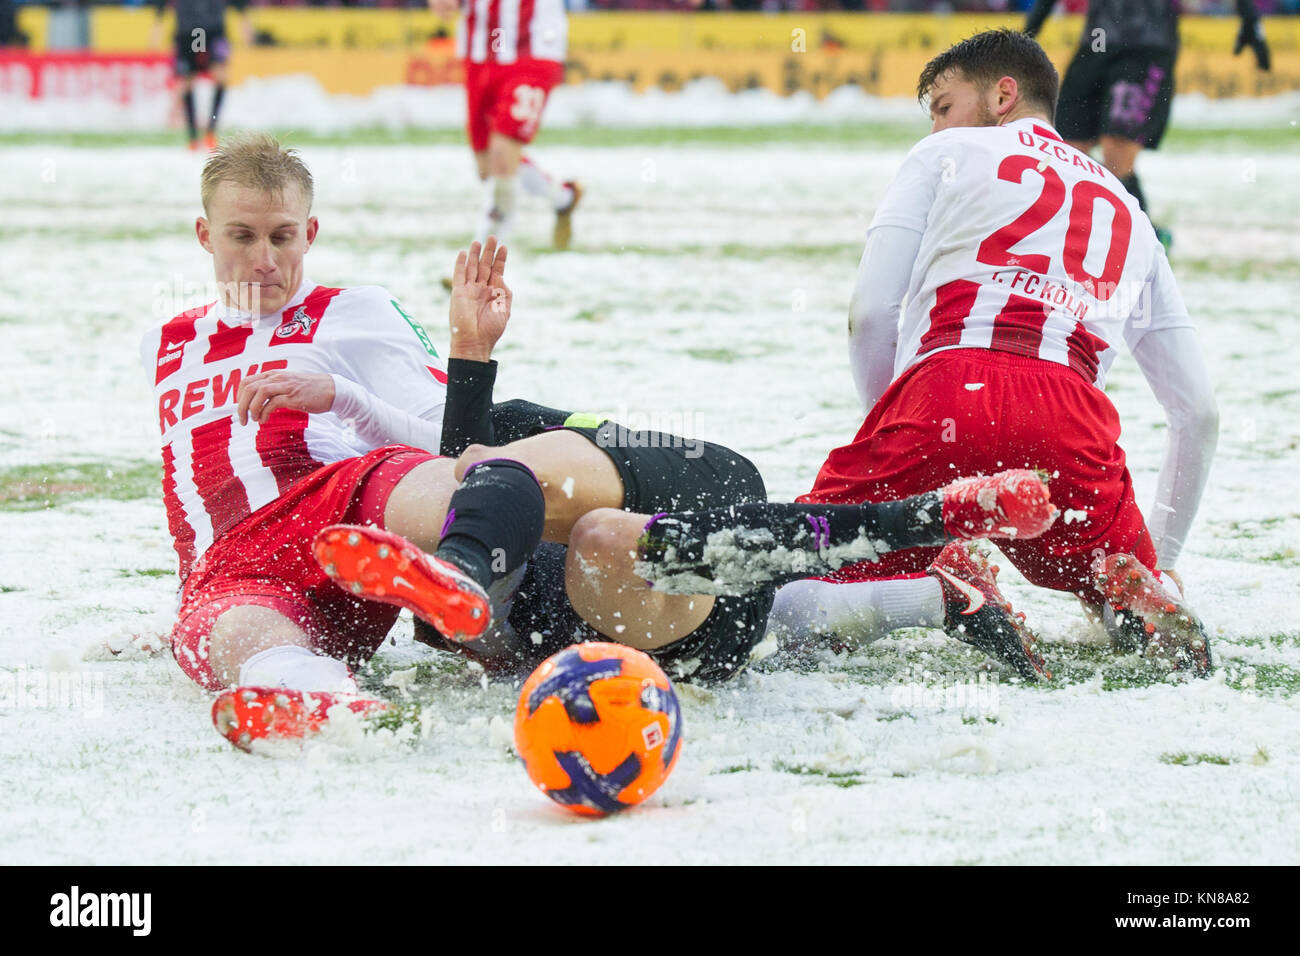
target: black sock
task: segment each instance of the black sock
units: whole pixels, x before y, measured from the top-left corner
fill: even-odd
[[[196,141],[198,136],[195,111],[195,102],[193,89],[192,87],[183,94],[183,103],[190,141]]]
[[[662,548],[675,547],[673,563],[703,562],[709,536],[716,532],[732,532],[737,548],[752,555],[787,553],[807,555],[812,561],[777,559],[775,564],[766,563],[753,581],[776,586],[817,574],[818,561],[830,561],[830,568],[837,568],[849,560],[876,560],[879,555],[907,548],[944,545],[946,538],[942,517],[942,497],[937,491],[892,502],[839,505],[756,502],[697,512],[680,512],[660,514],[647,526],[647,538],[641,541],[642,548],[652,547],[657,539]],[[833,557],[827,551],[833,547],[843,549]]]
[[[221,106],[225,90],[224,84],[216,84],[208,127],[208,131],[214,131],[216,126],[218,114]]]
[[[942,545],[946,539],[942,519],[942,500],[937,492],[891,502],[838,505],[762,502],[741,504],[727,508],[665,515],[692,525],[692,538],[723,529],[770,531],[777,547],[821,550],[830,547],[849,544],[863,537],[882,542],[886,551],[915,547]]]
[[[532,471],[519,462],[503,459],[491,459],[472,466],[451,498],[436,557],[450,561],[470,575],[484,588],[513,571],[524,562],[540,542],[545,514],[545,503],[541,489]]]
[[[1127,177],[1121,179],[1121,182],[1125,187],[1138,201],[1141,209],[1145,212],[1147,209],[1145,198],[1135,170]]]

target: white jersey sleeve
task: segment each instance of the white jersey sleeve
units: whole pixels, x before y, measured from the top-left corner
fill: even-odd
[[[849,353],[853,380],[864,409],[869,410],[880,398],[892,380],[896,355],[901,307],[921,239],[920,232],[894,225],[871,227],[860,265],[849,309]]]
[[[938,186],[945,176],[951,176],[954,161],[941,142],[928,136],[912,148],[896,173],[874,215],[868,231],[884,226],[895,226],[921,233],[925,232],[936,196]]]
[[[1133,349],[1134,357],[1166,415],[1168,430],[1165,455],[1158,478],[1155,503],[1147,518],[1160,568],[1173,568],[1194,519],[1209,473],[1218,440],[1218,413],[1208,368],[1196,334],[1188,325],[1157,329],[1144,335]]]
[[[331,374],[335,377],[336,395],[333,411],[370,447],[394,443],[410,444],[437,452],[445,401],[445,367],[426,331],[387,290],[375,285],[344,290],[354,319],[328,338]]]

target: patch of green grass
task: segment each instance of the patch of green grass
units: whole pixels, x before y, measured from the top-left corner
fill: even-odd
[[[864,784],[862,771],[829,771],[800,764],[790,764],[780,761],[773,762],[773,770],[799,776],[811,776],[824,778],[828,782],[843,789]]]
[[[0,227],[0,241],[21,242],[45,238],[73,242],[80,246],[103,242],[151,241],[161,238],[185,236],[186,230],[183,223],[165,225],[153,228],[110,225],[94,227],[73,221],[63,225],[26,225],[20,228],[10,228]]]
[[[736,765],[732,765],[715,770],[713,773],[717,775],[725,775],[753,771],[755,768],[752,763],[747,762],[744,764]]]
[[[121,577],[132,577],[136,576],[153,577],[170,577],[176,575],[174,569],[147,568],[143,569],[119,569],[118,574]]]
[[[929,122],[918,105],[915,121],[842,122],[823,125],[788,124],[748,127],[630,127],[584,126],[567,129],[546,128],[538,136],[539,144],[587,147],[662,146],[689,144],[744,147],[767,144],[860,147],[894,147],[905,150],[928,133]],[[1175,123],[1162,143],[1170,152],[1200,150],[1225,153],[1246,149],[1261,150],[1294,148],[1300,141],[1300,129],[1286,127],[1241,129],[1203,129],[1180,127]],[[313,133],[296,130],[273,130],[290,146],[377,146],[410,145],[465,146],[462,129],[392,129],[375,127],[327,133]],[[37,131],[0,134],[0,146],[45,145],[95,148],[157,146],[183,149],[183,137],[174,131],[62,132]]]
[[[1300,692],[1300,670],[1281,664],[1264,664],[1260,663],[1247,668],[1230,668],[1226,680],[1227,685],[1237,690],[1263,694],[1274,694],[1288,698]]]
[[[419,728],[422,706],[418,701],[396,702],[391,701],[389,709],[365,718],[365,727],[367,731],[388,730],[395,733],[405,727]]]
[[[1266,562],[1277,563],[1290,566],[1294,566],[1300,563],[1300,557],[1295,548],[1287,547],[1259,557],[1258,560]]]
[[[1213,754],[1191,754],[1183,752],[1176,753],[1164,753],[1159,758],[1162,763],[1178,766],[1189,766],[1203,764],[1227,766],[1233,762],[1230,758]]]
[[[158,494],[161,481],[161,466],[156,462],[109,463],[56,463],[0,468],[0,511],[32,511],[48,509],[73,501],[89,499],[131,500],[154,497]]]
[[[1270,260],[1246,258],[1238,259],[1212,258],[1186,258],[1175,255],[1170,259],[1179,278],[1203,277],[1221,280],[1274,280],[1279,281],[1294,280],[1300,276],[1300,261],[1293,259]],[[1271,330],[1274,326],[1268,325],[1265,330]]]
[[[690,357],[706,361],[710,361],[730,364],[740,360],[742,356],[736,351],[725,348],[687,348],[686,352]]]

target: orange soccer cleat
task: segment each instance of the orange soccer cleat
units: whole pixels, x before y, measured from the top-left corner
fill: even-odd
[[[218,140],[214,130],[208,130],[204,135],[203,141],[204,149],[208,152],[212,152],[216,150],[218,145]]]
[[[941,489],[943,525],[948,534],[956,538],[996,538],[1007,539],[1036,537],[1050,528],[1058,514],[1057,508],[1051,503],[1047,485],[1037,472],[1026,469],[1016,469],[959,480]]]
[[[383,701],[346,694],[301,691],[279,688],[242,687],[229,690],[219,695],[212,707],[212,719],[217,731],[237,748],[250,751],[254,741],[264,739],[300,739],[316,734],[328,720],[328,711],[337,706],[344,706],[353,713],[364,716],[388,710],[389,705]]]
[[[489,597],[481,586],[452,563],[425,553],[401,536],[369,526],[332,525],[317,534],[313,547],[315,557],[327,574],[341,587],[356,596],[406,608],[432,625],[448,639],[459,642],[471,641],[481,636],[492,622]]]
[[[1116,632],[1113,636],[1121,650],[1140,650],[1147,659],[1161,663],[1168,671],[1190,669],[1198,677],[1208,677],[1213,666],[1208,638],[1200,621],[1184,603],[1162,585],[1153,572],[1131,554],[1114,554],[1103,557],[1095,566],[1097,588],[1105,596],[1115,614]]]

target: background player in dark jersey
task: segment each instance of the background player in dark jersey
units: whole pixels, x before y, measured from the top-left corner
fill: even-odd
[[[1179,46],[1178,23],[1180,0],[1090,0],[1081,43],[1062,81],[1056,115],[1056,128],[1069,143],[1087,153],[1100,143],[1104,165],[1120,179],[1150,216],[1134,165],[1141,148],[1157,149],[1167,126],[1173,93],[1173,74]],[[1236,0],[1241,23],[1234,54],[1250,46],[1262,71],[1270,69],[1270,57],[1253,0]],[[1035,37],[1055,4],[1055,0],[1037,0],[1026,21],[1025,32]],[[1168,231],[1157,226],[1157,234],[1167,247],[1171,242]]]
[[[240,12],[245,42],[252,45],[252,26],[246,11],[247,0],[154,0],[157,17],[154,30],[153,47],[160,46],[161,18],[169,2],[174,6],[176,19],[173,41],[173,69],[179,96],[186,118],[190,150],[197,149],[199,136],[192,80],[196,74],[207,73],[212,78],[215,88],[210,113],[205,124],[204,136],[206,148],[210,150],[216,147],[215,129],[225,90],[230,46],[225,27],[225,11],[228,3]]]

